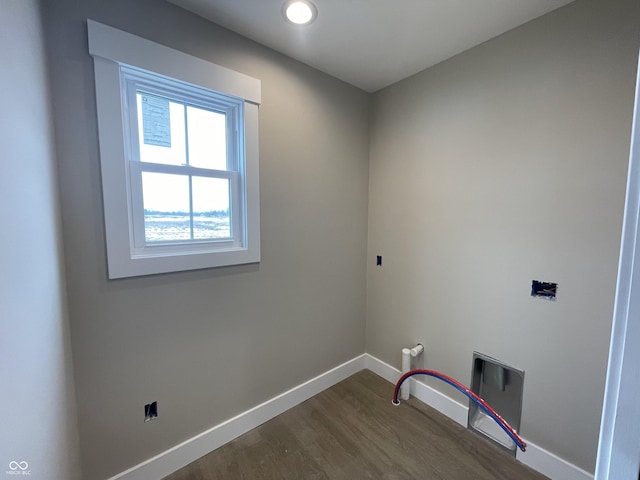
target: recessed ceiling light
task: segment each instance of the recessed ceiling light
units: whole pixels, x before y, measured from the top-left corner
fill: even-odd
[[[297,25],[307,25],[313,22],[317,16],[317,9],[314,4],[307,0],[287,0],[284,4],[282,9],[285,19],[290,22]]]

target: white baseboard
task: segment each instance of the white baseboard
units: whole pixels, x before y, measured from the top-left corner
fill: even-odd
[[[368,354],[363,354],[232,418],[164,452],[109,479],[110,480],[146,480],[163,478],[234,439],[354,374],[364,369],[368,369],[395,385],[401,374],[399,370]],[[527,452],[518,452],[516,459],[554,480],[593,480],[593,475],[575,466],[538,446],[527,441]],[[466,428],[468,407],[455,401],[425,384],[410,378],[412,395],[445,415]]]
[[[540,447],[524,439],[527,444],[526,453],[518,450],[516,458],[521,462],[553,480],[594,480],[593,474],[587,472]],[[411,378],[411,395],[465,427],[467,426],[468,407],[457,402],[423,383]],[[399,370],[366,353],[364,363],[366,368],[372,371],[393,384],[397,382],[401,375]]]
[[[256,427],[349,377],[365,368],[365,355],[363,354],[332,369],[228,420],[164,452],[109,479],[110,480],[141,480],[160,479],[170,474]]]
[[[554,480],[594,480],[594,475],[572,464],[550,452],[524,439],[527,445],[526,452],[517,451],[516,458],[524,464]]]

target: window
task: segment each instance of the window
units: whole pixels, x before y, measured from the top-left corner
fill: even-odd
[[[124,85],[125,123],[125,140],[130,182],[134,248],[134,254],[154,254],[184,250],[219,250],[242,245],[243,235],[241,182],[242,172],[242,135],[242,101],[207,90],[197,88],[148,73],[122,67],[121,75]]]
[[[109,278],[115,278],[255,262],[260,260],[259,237],[259,215],[257,113],[260,96],[260,81],[89,20],[89,49],[94,58],[105,224]]]

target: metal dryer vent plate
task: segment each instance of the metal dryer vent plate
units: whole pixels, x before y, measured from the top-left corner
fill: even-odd
[[[517,369],[491,357],[474,351],[472,365],[471,390],[487,402],[517,433],[520,428],[524,375],[524,371]],[[473,402],[469,400],[468,428],[482,435],[503,449],[515,456],[517,447],[511,438],[480,408]]]

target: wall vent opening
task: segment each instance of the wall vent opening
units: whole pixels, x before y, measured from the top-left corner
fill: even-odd
[[[509,366],[493,358],[474,351],[473,355],[472,368],[471,390],[482,398],[517,432],[519,431],[521,418],[524,375],[524,371]],[[486,438],[511,454],[515,457],[517,448],[513,440],[504,432],[498,424],[473,402],[469,401],[468,428]]]

